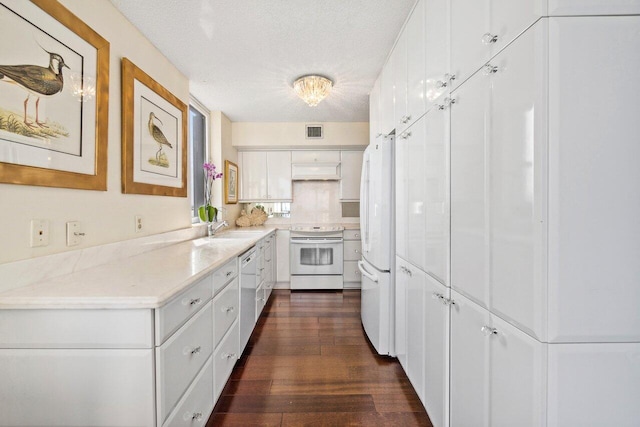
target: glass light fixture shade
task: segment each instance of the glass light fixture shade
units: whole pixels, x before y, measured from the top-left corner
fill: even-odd
[[[87,76],[83,76],[79,73],[70,73],[70,77],[72,88],[73,96],[77,98],[81,102],[85,102],[90,100],[95,97],[96,89],[96,82],[94,78]]]
[[[317,75],[309,75],[298,78],[295,82],[293,86],[296,93],[303,100],[311,107],[317,106],[329,93],[333,85],[332,81],[325,77]]]

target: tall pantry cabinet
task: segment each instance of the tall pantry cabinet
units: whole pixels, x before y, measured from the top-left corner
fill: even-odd
[[[397,347],[399,360],[427,409],[434,426],[633,426],[640,420],[640,244],[640,100],[640,0],[517,0],[420,0],[398,40],[405,44],[383,69],[398,81],[398,74],[385,69],[403,59],[424,55],[424,111],[403,123],[395,115],[396,150],[397,269],[396,276]],[[402,95],[418,86],[410,73],[415,66],[398,66],[408,81],[400,95],[402,113],[409,105]],[[397,108],[384,104],[399,95],[376,98],[377,122],[392,123],[384,114]],[[415,36],[417,15],[424,17],[424,51],[408,47]],[[380,93],[393,93],[383,78],[378,81]],[[432,51],[440,39],[448,51]],[[432,31],[446,21],[449,30]],[[446,374],[439,382],[437,372]]]

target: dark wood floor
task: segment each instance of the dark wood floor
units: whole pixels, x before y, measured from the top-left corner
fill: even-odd
[[[427,415],[397,360],[377,355],[366,339],[360,321],[360,291],[293,292],[278,289],[273,294],[261,317],[242,357],[238,362],[206,426],[230,426],[432,426]]]

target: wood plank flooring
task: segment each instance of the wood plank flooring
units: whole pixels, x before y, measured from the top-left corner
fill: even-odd
[[[259,320],[245,352],[237,364],[208,422],[206,427],[235,426],[404,426],[433,426],[397,360],[377,355],[366,339],[360,320],[360,291],[342,291],[293,292],[276,289]]]

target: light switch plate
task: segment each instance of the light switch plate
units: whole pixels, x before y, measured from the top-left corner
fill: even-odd
[[[49,224],[48,220],[40,220],[33,219],[31,222],[30,247],[36,247],[47,246],[49,243]]]
[[[75,246],[81,243],[81,239],[84,235],[81,229],[81,223],[78,221],[71,221],[66,223],[67,237],[67,246]]]

